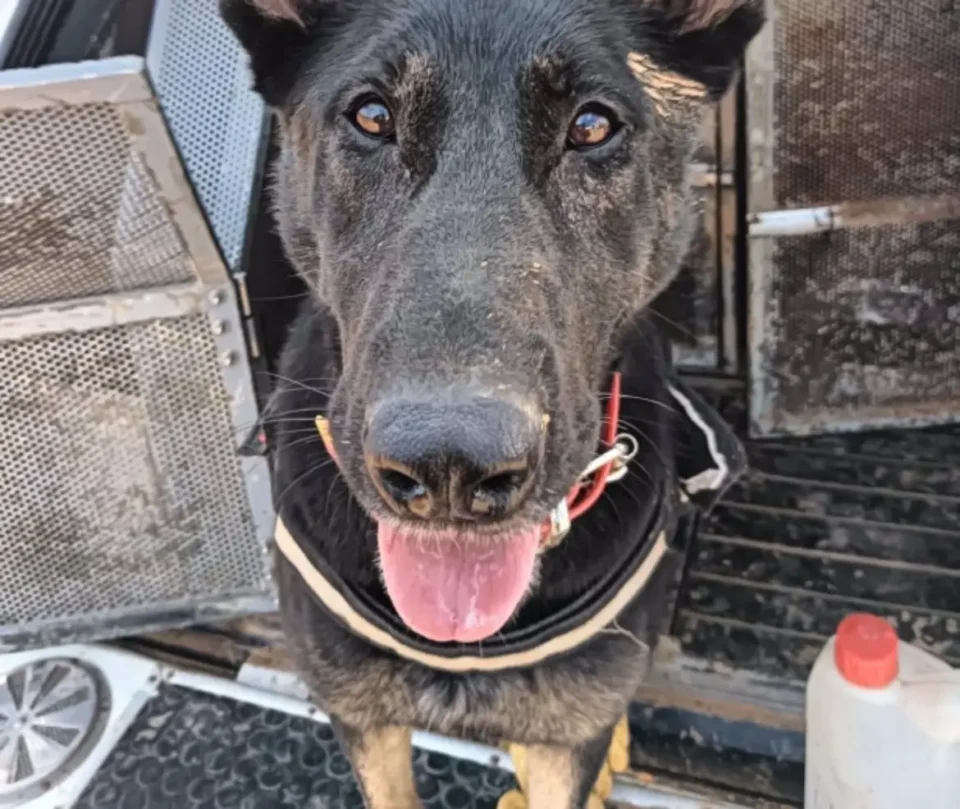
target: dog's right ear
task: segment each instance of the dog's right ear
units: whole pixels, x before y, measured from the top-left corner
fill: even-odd
[[[736,76],[740,62],[749,43],[762,27],[766,18],[766,0],[639,0],[629,0],[643,14],[647,39],[644,53],[633,57],[631,67],[639,78],[662,71],[657,81],[663,81],[663,70],[691,79],[702,87],[708,99],[716,101],[726,92]],[[651,58],[656,65],[648,64],[645,56]]]
[[[319,28],[323,18],[336,4],[336,0],[219,0],[222,17],[248,53],[254,78],[254,89],[261,94],[269,105],[276,107],[280,106],[293,86],[297,75],[308,55],[308,47],[319,35]]]

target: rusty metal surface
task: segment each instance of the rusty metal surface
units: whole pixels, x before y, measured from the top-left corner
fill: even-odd
[[[719,121],[719,108],[715,109],[710,108],[703,116],[698,136],[698,144],[693,158],[694,162],[707,165],[712,169],[719,164],[717,152],[717,140]]]
[[[656,307],[660,322],[674,346],[674,358],[678,365],[696,370],[712,370],[729,363],[736,328],[731,283],[734,265],[733,245],[736,228],[735,214],[736,194],[734,172],[734,124],[736,116],[736,93],[730,92],[717,106],[705,113],[693,159],[691,181],[697,192],[700,218],[688,252],[674,281],[661,297]]]
[[[854,202],[840,203],[836,208],[835,216],[837,228],[864,227],[877,227],[885,225],[896,225],[920,223],[960,218],[960,183],[953,194],[927,197],[907,197],[878,199],[870,202]]]
[[[842,202],[834,205],[750,213],[747,222],[751,238],[805,235],[859,227],[876,227],[939,221],[960,218],[960,194],[925,197],[904,197],[879,199],[866,202]]]
[[[952,0],[843,0],[777,0],[775,30],[776,207],[786,208],[853,200],[956,193],[960,182],[960,5]]]
[[[766,305],[756,304],[754,314],[762,319],[762,339],[756,347],[751,405],[754,431],[759,434],[797,434],[855,428],[864,424],[879,426],[936,423],[960,416],[960,220],[847,230],[828,234],[777,239],[773,257],[776,273],[770,284]]]
[[[723,171],[734,171],[737,163],[736,152],[736,130],[738,121],[737,100],[737,93],[732,89],[719,103],[717,116],[718,122],[720,146],[718,164]]]
[[[640,778],[652,785],[667,789],[671,782],[695,781],[704,800],[695,807],[706,809],[715,803],[725,807],[782,807],[802,803],[804,742],[803,731],[788,732],[762,727],[749,722],[734,722],[705,713],[669,707],[657,707],[635,703],[630,708],[631,734],[631,763]]]

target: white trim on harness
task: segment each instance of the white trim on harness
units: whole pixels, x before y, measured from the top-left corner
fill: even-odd
[[[714,468],[705,470],[691,478],[682,481],[684,487],[689,494],[694,494],[704,491],[715,491],[721,489],[729,474],[729,467],[726,457],[720,452],[715,431],[708,425],[690,399],[673,386],[668,386],[669,393],[677,400],[693,423],[703,432],[709,451],[716,465]]]

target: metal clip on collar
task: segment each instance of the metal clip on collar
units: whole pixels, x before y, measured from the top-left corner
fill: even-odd
[[[589,464],[567,496],[551,513],[542,528],[541,551],[556,547],[570,532],[572,521],[589,509],[596,503],[608,483],[622,479],[627,471],[627,464],[638,454],[639,446],[634,436],[624,433],[618,434],[621,384],[620,374],[616,373],[613,377],[604,427],[604,443],[608,448]]]

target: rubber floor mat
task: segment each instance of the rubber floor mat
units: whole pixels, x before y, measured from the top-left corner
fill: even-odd
[[[76,804],[76,809],[363,809],[361,795],[329,725],[190,690],[166,686],[145,707]],[[514,785],[509,773],[419,750],[414,758],[417,784],[426,809],[493,809],[499,796]]]

